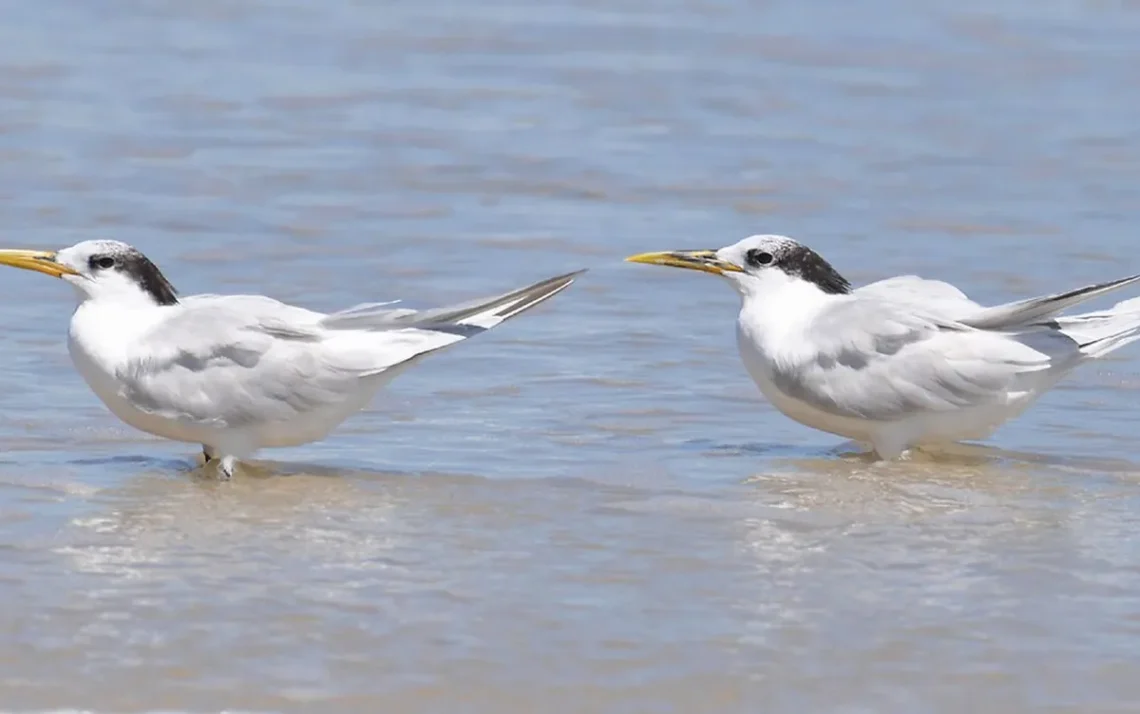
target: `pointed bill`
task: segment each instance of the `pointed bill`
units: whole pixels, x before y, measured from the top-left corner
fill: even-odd
[[[626,262],[642,263],[696,270],[720,275],[732,272],[744,272],[741,267],[718,258],[716,250],[682,250],[675,251],[644,253],[630,256],[625,259]]]
[[[7,249],[0,251],[0,265],[4,265],[43,273],[58,278],[64,275],[78,275],[79,273],[71,268],[56,262],[56,253],[52,251],[22,250]]]

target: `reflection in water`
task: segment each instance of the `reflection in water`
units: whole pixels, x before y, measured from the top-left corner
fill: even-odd
[[[1052,628],[1082,638],[1082,605],[1065,599],[1088,587],[1072,574],[1073,563],[1083,562],[1082,518],[1056,507],[1082,498],[1075,463],[1049,464],[1046,459],[994,449],[970,449],[964,454],[917,457],[910,462],[866,464],[862,459],[788,459],[772,472],[749,479],[741,507],[751,512],[735,521],[736,555],[751,585],[749,594],[732,605],[742,618],[740,642],[779,654],[769,675],[777,680],[815,671],[853,687],[868,677],[894,692],[911,692],[916,684],[938,691],[937,674],[954,670],[957,687],[986,689],[988,696],[1018,706],[1039,676],[1035,667],[1010,666],[1008,656],[1029,657],[1047,669],[1064,668],[1065,654],[1040,650],[1034,639],[1041,630],[1027,622],[1026,612],[1049,613]],[[799,702],[811,710],[832,706],[843,697],[823,688],[800,690]],[[867,692],[868,698],[894,701],[895,697]]]
[[[220,482],[199,470],[190,479],[180,474],[142,473],[119,488],[102,491],[99,501],[106,505],[97,512],[73,519],[68,544],[59,550],[73,560],[77,570],[122,578],[187,578],[186,548],[190,543],[205,572],[215,568],[214,559],[227,560],[250,548],[257,558],[282,563],[293,558],[354,568],[382,567],[399,542],[398,530],[390,528],[400,509],[400,489],[384,482],[397,476],[323,470],[312,472],[289,472],[263,462],[252,466],[231,482]]]

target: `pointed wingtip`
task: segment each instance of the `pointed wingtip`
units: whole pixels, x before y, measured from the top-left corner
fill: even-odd
[[[588,269],[582,269],[547,279],[535,284],[523,290],[532,290],[536,288],[547,287],[552,287],[556,293],[567,287],[588,271]]]
[[[1140,281],[1140,274],[1105,282],[1089,285],[1061,293],[1029,298],[986,308],[961,321],[969,326],[981,329],[1003,329],[1028,324],[1032,322],[1051,318],[1070,308]]]
[[[563,280],[563,279],[572,281],[573,280],[588,272],[589,268],[584,268],[553,278],[556,280]]]
[[[589,270],[587,268],[544,280],[512,293],[508,298],[512,298],[503,309],[495,313],[495,317],[502,321],[520,314],[541,303],[566,289],[580,276]]]

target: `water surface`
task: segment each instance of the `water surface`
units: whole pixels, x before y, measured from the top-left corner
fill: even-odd
[[[0,275],[0,550],[0,707],[13,710],[427,712],[1126,712],[1140,700],[1140,448],[1136,443],[1140,352],[1129,350],[1079,372],[985,445],[943,460],[874,465],[844,455],[845,444],[787,421],[760,400],[733,347],[734,294],[711,277],[621,263],[633,251],[721,246],[756,232],[788,233],[812,245],[857,283],[911,271],[952,281],[981,301],[1007,300],[1140,272],[1134,222],[1140,199],[1140,5],[1120,2],[1013,0],[970,6],[945,2],[664,2],[557,0],[539,5],[269,0],[4,2],[0,36],[0,181],[5,245],[54,248],[97,236],[128,240],[150,255],[183,292],[261,292],[323,310],[396,297],[423,306],[498,292],[571,269],[592,268],[575,287],[528,315],[422,364],[324,443],[265,453],[256,468],[225,485],[195,475],[195,449],[135,434],[109,416],[70,367],[63,341],[72,298],[60,282],[13,270]]]

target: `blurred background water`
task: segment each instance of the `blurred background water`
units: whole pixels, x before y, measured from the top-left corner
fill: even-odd
[[[484,712],[1120,712],[1140,710],[1140,458],[1136,444],[1137,350],[1081,370],[986,445],[954,461],[869,465],[841,457],[842,442],[791,423],[764,403],[740,366],[732,336],[737,297],[713,278],[621,263],[633,251],[724,246],[754,232],[788,233],[814,247],[857,283],[910,271],[952,281],[980,301],[1003,301],[1140,272],[1134,222],[1140,199],[1140,4],[1124,0],[997,0],[991,3],[555,0],[539,4],[264,0],[0,2],[0,198],[6,247],[56,247],[99,236],[126,240],[149,254],[183,292],[261,292],[323,310],[396,297],[421,306],[495,293],[581,266],[592,272],[543,308],[422,364],[322,444],[264,453],[259,468],[224,485],[195,476],[195,449],[138,435],[109,416],[71,368],[63,341],[73,298],[61,283],[14,270],[0,274],[0,709]]]

